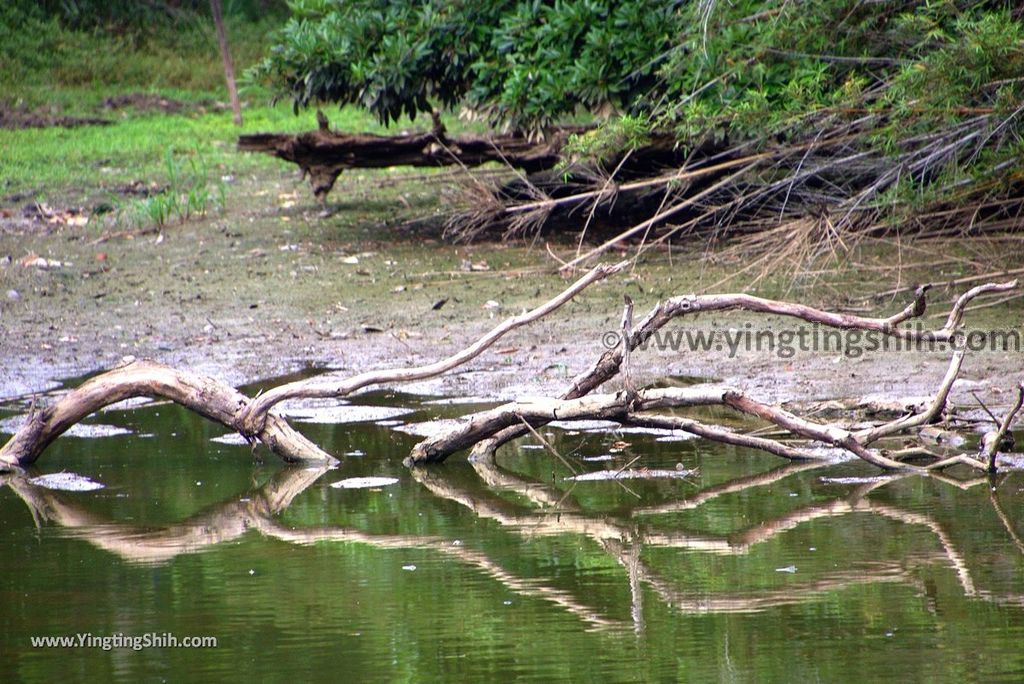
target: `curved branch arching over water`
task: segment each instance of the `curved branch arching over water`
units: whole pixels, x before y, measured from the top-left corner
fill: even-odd
[[[711,440],[758,449],[792,460],[823,458],[817,452],[686,418],[648,413],[653,409],[718,405],[765,420],[799,437],[842,449],[884,470],[922,470],[869,445],[874,441],[924,425],[941,414],[964,359],[963,349],[957,349],[930,405],[920,413],[856,432],[833,425],[816,423],[747,396],[741,389],[677,388],[635,390],[626,376],[626,391],[613,395],[589,394],[620,372],[629,352],[648,341],[655,332],[676,317],[703,312],[739,310],[780,315],[840,329],[874,331],[908,341],[924,343],[953,342],[958,334],[967,304],[978,295],[1014,289],[1018,282],[979,285],[960,296],[942,328],[930,331],[899,328],[901,324],[924,313],[927,287],[918,288],[914,300],[898,313],[885,318],[868,318],[824,311],[800,304],[770,300],[743,294],[677,296],[656,305],[634,329],[631,323],[632,301],[628,301],[621,344],[603,354],[590,370],[577,377],[561,398],[518,402],[472,416],[464,425],[416,445],[407,460],[408,466],[442,461],[453,452],[472,447],[475,455],[488,456],[501,444],[551,420],[607,418],[628,425],[671,427]],[[258,439],[286,461],[333,465],[337,461],[269,410],[286,399],[339,398],[366,386],[420,380],[445,373],[473,359],[507,333],[552,313],[591,285],[625,269],[626,261],[613,265],[599,265],[552,298],[529,311],[506,319],[471,345],[443,359],[418,367],[369,371],[342,381],[305,380],[276,387],[253,399],[215,380],[148,361],[135,362],[92,378],[50,406],[31,413],[16,434],[0,450],[0,470],[16,469],[33,462],[54,439],[80,420],[103,407],[134,397],[156,397],[168,399],[242,434],[254,445]],[[995,471],[999,438],[983,460],[962,454],[948,458],[938,457],[926,468],[938,469],[958,464]],[[1000,434],[1006,434],[1019,406],[1004,419]]]

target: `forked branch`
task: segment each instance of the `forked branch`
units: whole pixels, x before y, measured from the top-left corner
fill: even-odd
[[[657,304],[624,338],[624,342],[604,353],[590,369],[576,378],[560,399],[511,404],[472,416],[465,425],[417,444],[408,458],[407,464],[438,462],[455,452],[473,446],[473,457],[490,457],[501,444],[526,433],[519,420],[527,420],[534,428],[554,420],[607,418],[628,426],[671,427],[717,441],[756,448],[793,460],[819,458],[815,452],[705,424],[691,419],[646,413],[653,408],[722,405],[749,415],[756,416],[795,435],[846,450],[864,460],[884,469],[906,469],[911,467],[895,459],[884,450],[869,448],[873,442],[934,421],[942,412],[961,369],[964,353],[958,337],[967,303],[982,294],[1006,291],[1017,287],[1017,280],[999,284],[991,283],[972,288],[957,300],[942,328],[931,330],[905,328],[900,325],[925,313],[927,286],[918,287],[913,301],[897,313],[885,318],[869,318],[825,311],[800,304],[771,300],[744,294],[680,296]],[[703,312],[735,309],[785,316],[838,329],[873,331],[910,342],[951,344],[955,349],[946,373],[929,405],[918,413],[857,432],[808,421],[786,411],[758,402],[738,390],[645,390],[632,402],[628,392],[617,395],[595,395],[588,401],[578,401],[620,373],[629,351],[645,343],[653,334],[675,318]],[[956,460],[978,468],[981,461],[969,458]]]

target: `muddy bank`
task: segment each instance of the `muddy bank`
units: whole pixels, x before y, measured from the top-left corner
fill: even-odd
[[[0,359],[0,396],[6,403],[55,388],[60,380],[112,367],[126,356],[152,359],[212,375],[237,386],[314,367],[348,375],[373,368],[422,364],[458,350],[505,317],[546,300],[565,287],[565,280],[538,265],[548,262],[541,250],[490,244],[456,247],[436,241],[430,234],[381,224],[379,215],[358,212],[360,192],[370,196],[372,186],[349,185],[352,210],[340,205],[329,216],[299,199],[293,179],[256,179],[239,187],[226,214],[155,230],[111,236],[109,226],[60,224],[45,232],[0,232]],[[710,378],[745,388],[767,401],[815,401],[869,396],[896,400],[929,395],[945,371],[949,355],[943,352],[895,351],[853,353],[756,348],[736,335],[768,329],[777,339],[795,323],[745,314],[730,314],[680,322],[672,331],[705,331],[718,336],[706,351],[690,349],[685,340],[634,355],[634,367],[641,383],[671,376]],[[728,271],[682,253],[598,285],[550,317],[510,335],[465,368],[436,380],[402,387],[411,392],[510,399],[559,392],[604,351],[608,333],[618,330],[623,292],[633,296],[639,316],[661,298],[705,289]],[[996,407],[1010,403],[1014,381],[1024,375],[1024,354],[1010,350],[969,354],[954,401],[973,405],[972,390]],[[884,284],[866,280],[855,287],[797,287],[787,297],[826,307],[864,307],[866,293]],[[974,326],[1020,329],[1021,309],[1000,305],[967,316]],[[887,315],[905,305],[909,294],[876,307],[877,315]],[[958,291],[937,291],[932,310],[941,309]],[[941,327],[941,318],[925,318],[926,326]],[[758,294],[781,296],[769,286]]]

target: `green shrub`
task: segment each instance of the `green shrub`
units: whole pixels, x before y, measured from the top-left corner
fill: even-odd
[[[610,0],[518,1],[429,0],[425,2],[374,0],[353,0],[342,3],[326,0],[292,0],[292,17],[278,35],[270,54],[251,74],[274,88],[277,96],[291,99],[297,109],[321,102],[361,104],[386,124],[406,115],[411,118],[436,106],[466,105],[484,115],[493,123],[516,129],[536,130],[582,110],[634,112],[642,107],[636,97],[654,87],[655,56],[672,46],[677,3],[614,2]]]

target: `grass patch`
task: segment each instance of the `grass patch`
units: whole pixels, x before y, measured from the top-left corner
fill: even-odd
[[[47,201],[82,201],[136,180],[168,185],[171,181],[166,163],[167,154],[200,160],[219,175],[236,175],[269,168],[286,169],[280,163],[262,155],[243,155],[235,151],[237,136],[242,133],[263,131],[296,132],[317,127],[314,116],[308,112],[296,117],[288,106],[252,106],[245,111],[245,126],[240,128],[234,126],[229,112],[170,114],[158,113],[146,114],[128,113],[113,125],[68,129],[56,127],[42,129],[0,130],[0,191],[5,197],[16,194]],[[377,129],[369,115],[350,109],[335,114],[332,118],[336,126],[350,130]]]
[[[179,19],[148,34],[124,27],[79,29],[67,27],[55,18],[14,3],[0,10],[0,87],[6,98],[32,107],[58,104],[73,114],[75,106],[90,107],[112,92],[177,90],[181,95],[221,93],[224,88],[219,50],[211,19],[202,16],[182,14]],[[261,58],[268,45],[268,35],[282,23],[281,17],[269,17],[253,22],[240,15],[227,15],[225,21],[237,73],[242,73]]]

